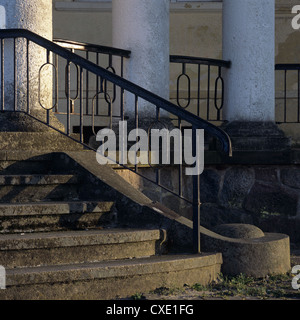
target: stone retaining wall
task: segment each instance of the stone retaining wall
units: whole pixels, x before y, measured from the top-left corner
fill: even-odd
[[[300,166],[297,162],[277,164],[243,164],[239,163],[225,164],[206,164],[205,169],[200,178],[201,184],[200,188],[201,196],[201,224],[211,230],[218,225],[225,223],[243,223],[254,224],[266,232],[278,232],[288,234],[293,242],[300,242]],[[120,169],[116,171],[128,181],[139,189],[151,199],[162,203],[171,209],[190,219],[192,218],[192,212],[190,204],[172,195],[168,192],[126,170]],[[161,180],[167,188],[178,191],[178,168],[169,166],[161,170]],[[183,195],[191,199],[192,192],[192,179],[183,175]],[[150,168],[140,168],[138,172],[154,179],[154,170]]]

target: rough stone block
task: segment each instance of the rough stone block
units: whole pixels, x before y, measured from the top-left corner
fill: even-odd
[[[294,167],[290,168],[286,168],[281,170],[281,179],[282,183],[290,187],[300,189],[300,167]]]
[[[224,178],[223,187],[222,192],[220,198],[220,202],[226,207],[242,207],[243,202],[245,198],[251,189],[255,181],[255,177],[254,170],[250,168],[244,167],[230,167],[226,172]]]
[[[221,175],[222,174],[219,174],[217,170],[209,169],[205,169],[201,175],[200,180],[200,198],[202,203],[217,203],[218,201],[218,196],[220,187]]]
[[[245,201],[244,208],[249,211],[257,214],[264,215],[278,215],[282,214],[288,216],[294,216],[297,214],[300,192],[283,186],[279,184],[268,184],[260,182],[256,182],[250,192]]]

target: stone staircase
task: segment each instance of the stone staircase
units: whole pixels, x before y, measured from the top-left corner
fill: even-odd
[[[106,166],[96,166],[96,157],[93,151],[86,150],[78,143],[54,131],[43,132],[0,132],[0,265],[4,266],[6,271],[6,289],[0,291],[0,299],[111,299],[129,296],[139,292],[145,292],[162,286],[177,287],[186,284],[200,283],[205,284],[215,279],[220,271],[222,260],[221,254],[172,254],[174,247],[170,249],[169,230],[160,221],[144,222],[142,213],[138,222],[126,216],[127,210],[135,210],[139,202],[152,203]],[[121,199],[130,198],[132,206],[125,204],[123,208]],[[171,216],[165,220],[172,221]],[[130,196],[125,195],[130,192]]]

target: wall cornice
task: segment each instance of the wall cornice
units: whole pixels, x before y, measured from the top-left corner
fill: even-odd
[[[55,10],[62,11],[83,11],[87,12],[92,11],[99,11],[106,12],[112,10],[112,6],[110,1],[95,1],[55,1]],[[212,13],[221,12],[222,8],[222,0],[217,0],[213,1],[195,1],[173,2],[170,3],[170,12],[195,12],[199,11],[203,12]],[[299,4],[299,1],[295,0],[276,0],[276,14],[281,15],[291,15],[291,10],[293,6]]]

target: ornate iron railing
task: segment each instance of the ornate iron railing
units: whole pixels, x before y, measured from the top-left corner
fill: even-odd
[[[170,62],[176,65],[180,66],[181,70],[174,82],[176,83],[176,93],[174,99],[178,106],[188,109],[193,113],[209,121],[223,121],[222,113],[224,100],[224,88],[223,69],[230,68],[231,63],[227,61],[192,57],[178,56],[170,56]],[[275,98],[276,102],[275,111],[276,119],[276,123],[300,123],[300,64],[275,64],[276,78],[276,94]],[[186,79],[185,87],[179,85]],[[193,87],[196,94],[192,97]],[[191,67],[187,71],[187,66]]]
[[[223,68],[230,68],[231,62],[222,60],[187,56],[170,55],[170,60],[171,66],[180,66],[180,70],[175,82],[177,83],[172,85],[176,87],[174,100],[176,101],[177,105],[190,111],[200,117],[210,121],[222,121],[222,111],[224,103],[224,80],[222,74]],[[185,86],[181,84],[185,81]]]
[[[171,73],[176,78],[171,78],[171,101],[179,106],[204,119],[211,122],[223,121],[222,113],[224,104],[224,87],[225,85],[223,77],[224,69],[230,68],[231,62],[218,59],[213,59],[189,56],[170,55]],[[275,64],[276,76],[276,121],[278,124],[283,123],[300,123],[300,64]],[[126,50],[67,40],[56,39],[54,42],[74,52],[85,52],[85,58],[96,63],[115,73],[119,69],[119,75],[123,78],[124,64],[124,58],[130,58],[130,51]],[[87,78],[85,91],[86,93],[86,105],[88,105],[89,97],[89,82]],[[120,61],[117,69],[113,64],[117,64],[116,57],[119,57]],[[105,55],[108,57],[105,62],[98,57]],[[99,103],[99,97],[97,96],[96,100],[97,110]]]
[[[124,68],[124,58],[130,58],[131,51],[111,47],[63,39],[54,39],[53,42],[77,54],[90,61],[123,78]],[[86,72],[84,82],[85,84],[83,89],[84,99],[85,115],[92,115],[91,125],[87,125],[84,129],[84,138],[85,142],[88,142],[89,137],[97,131],[101,126],[105,125],[105,120],[95,124],[95,117],[100,116],[100,107],[101,99],[108,100],[108,94],[101,95],[97,94],[100,90],[100,83],[98,77],[94,77],[88,72]],[[114,108],[114,112],[113,114],[108,102],[108,106],[106,114],[102,110],[101,115],[102,120],[105,115],[109,120],[111,124],[113,118],[122,118],[122,114],[123,108]],[[111,88],[111,103],[113,104],[117,99],[122,105],[123,97],[122,89],[117,92],[115,84]],[[78,84],[73,96],[70,100],[71,108],[73,112],[75,100],[77,100],[79,96],[78,91]],[[70,77],[78,83],[79,79],[78,69],[75,75],[70,69],[69,71]],[[74,132],[78,133],[80,129],[79,125],[73,127]],[[106,93],[108,90],[108,84],[105,80],[104,84]],[[66,95],[61,97],[61,99],[65,99]],[[56,65],[58,66],[58,61],[56,61]]]
[[[275,64],[276,76],[276,123],[300,123],[300,64]]]
[[[139,109],[139,102],[146,101],[155,109],[153,122],[160,123],[161,117],[161,112],[168,112],[175,119],[177,127],[181,130],[186,126],[192,128],[192,147],[193,155],[196,155],[197,129],[204,129],[207,133],[218,139],[224,152],[231,155],[231,140],[223,130],[166,100],[140,87],[84,58],[50,41],[27,30],[15,29],[0,30],[1,80],[1,111],[21,111],[32,115],[32,92],[42,89],[35,87],[33,79],[38,78],[40,83],[43,69],[48,67],[52,70],[54,94],[52,105],[46,106],[42,104],[39,96],[40,109],[47,114],[45,124],[58,131],[53,124],[50,115],[51,109],[63,118],[66,125],[66,131],[62,133],[75,140],[71,135],[72,118],[78,121],[79,133],[78,142],[91,149],[84,140],[84,125],[90,125],[96,119],[106,117],[101,114],[102,109],[109,109],[109,125],[112,126],[111,118],[114,112],[114,107],[121,110],[119,120],[125,120],[124,95],[131,95],[134,99],[134,107],[133,122],[136,130],[141,126],[141,119]],[[200,221],[200,186],[199,175],[193,175],[191,184],[192,190],[190,197],[184,195],[182,186],[183,164],[178,164],[178,181],[179,187],[175,190],[170,190],[160,179],[160,166],[154,167],[155,175],[153,179],[141,174],[138,165],[132,166],[121,165],[190,204],[193,211],[193,234],[194,252],[200,252],[200,235],[199,231]],[[98,95],[103,96],[97,112],[94,107],[94,103],[90,106],[84,105],[84,90],[87,86],[86,80],[94,77],[95,83],[99,83],[94,92],[92,101],[93,103]],[[44,52],[45,60],[35,75],[29,73],[31,57],[38,49]],[[7,110],[6,80],[7,74],[12,74],[14,95],[12,99],[13,109]],[[18,80],[20,61],[22,65],[22,71],[25,70],[26,75],[21,83]],[[120,99],[113,104],[111,95],[115,91],[120,93]],[[66,97],[65,101],[57,98],[58,92],[62,92]],[[21,44],[26,49],[19,51],[15,48]],[[71,66],[78,75],[71,77]],[[11,46],[11,52],[7,52],[6,45]],[[72,95],[72,88],[75,88],[75,95]],[[59,73],[61,67],[65,72]],[[12,63],[6,63],[10,58]],[[18,93],[22,92],[21,99]],[[76,83],[71,83],[74,78]]]

